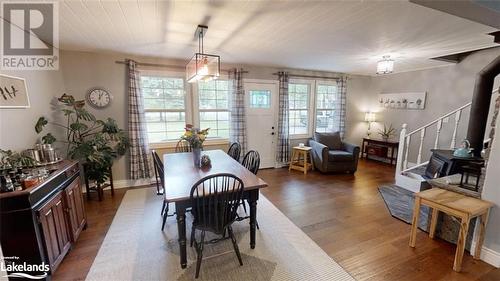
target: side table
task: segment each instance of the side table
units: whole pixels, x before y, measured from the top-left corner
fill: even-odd
[[[479,259],[484,239],[486,226],[490,209],[493,205],[493,203],[483,200],[471,197],[447,190],[437,188],[434,188],[420,192],[415,193],[415,203],[413,213],[412,225],[409,244],[410,247],[415,247],[417,229],[421,204],[432,208],[432,215],[429,233],[430,238],[434,238],[438,215],[440,211],[452,216],[461,219],[461,223],[455,256],[453,270],[460,272],[461,270],[465,245],[469,227],[470,220],[477,217],[480,219],[479,228],[479,235],[477,236],[476,247],[473,255],[474,259]]]
[[[312,155],[310,152],[313,148],[305,146],[304,147],[296,146],[292,148],[292,155],[291,160],[289,164],[289,171],[294,170],[302,171],[305,175],[307,172],[310,169],[314,170]]]

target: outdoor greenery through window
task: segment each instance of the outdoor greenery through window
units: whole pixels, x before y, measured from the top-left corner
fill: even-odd
[[[316,132],[334,132],[334,117],[335,105],[337,94],[337,86],[329,84],[318,84],[316,88]]]
[[[303,135],[308,134],[309,128],[309,96],[310,86],[309,84],[295,83],[289,83],[289,135]]]
[[[165,77],[157,76],[141,76],[141,91],[143,96],[146,122],[148,137],[150,143],[155,143],[179,139],[183,133],[186,122],[186,105],[185,97],[184,82],[182,78]]]
[[[198,84],[199,112],[200,128],[210,128],[208,137],[211,138],[217,137],[222,138],[229,138],[230,115],[229,106],[229,89],[230,85],[228,80],[214,80],[210,81],[200,81]]]

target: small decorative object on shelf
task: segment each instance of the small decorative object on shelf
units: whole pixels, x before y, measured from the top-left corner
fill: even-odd
[[[470,143],[467,139],[463,140],[460,147],[454,150],[453,155],[453,156],[458,157],[464,158],[468,158],[472,157],[472,150],[470,147]]]
[[[390,138],[396,134],[396,129],[390,124],[388,128],[385,123],[383,129],[384,130],[379,130],[379,134],[382,138],[384,141],[388,141]]]
[[[211,165],[211,160],[209,156],[207,155],[203,155],[201,158],[201,167],[210,167]]]
[[[200,167],[201,155],[201,151],[203,148],[203,144],[208,134],[209,128],[201,130],[198,128],[194,128],[194,126],[190,124],[186,124],[185,131],[181,138],[189,143],[192,148],[193,154],[193,162],[195,167]]]

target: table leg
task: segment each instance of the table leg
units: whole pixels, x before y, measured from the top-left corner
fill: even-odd
[[[311,170],[314,171],[315,169],[312,155],[312,151],[309,151],[308,153],[311,165]]]
[[[469,227],[470,219],[468,216],[465,216],[461,218],[461,226],[458,239],[453,268],[456,272],[460,272],[461,270],[464,252],[465,246],[465,240],[466,240]]]
[[[429,236],[430,238],[434,238],[437,223],[438,215],[439,217],[439,213],[438,209],[434,208],[432,210],[432,215],[430,227],[429,232]]]
[[[420,212],[421,198],[419,197],[415,197],[415,201],[414,206],[412,224],[410,237],[409,246],[411,247],[415,247],[418,224]]]
[[[257,206],[257,202],[259,194],[259,191],[260,190],[257,189],[249,191],[249,195],[250,215],[250,243],[251,249],[255,249],[256,239],[256,224]]]
[[[291,159],[289,165],[289,171],[293,170],[292,169],[293,164],[296,153],[296,151],[294,150],[292,150],[292,154]]]
[[[303,164],[304,168],[304,174],[307,174],[308,168],[308,162],[307,151],[302,151]]]
[[[480,259],[480,256],[485,234],[485,228],[488,220],[489,214],[489,208],[486,212],[479,217],[477,218],[480,220],[478,238],[477,237],[476,247],[474,253],[474,259]]]
[[[177,224],[178,232],[178,238],[180,253],[180,263],[182,268],[186,268],[187,264],[186,242],[186,220],[185,222],[186,217],[185,213],[186,209],[184,205],[184,204],[179,203],[177,201],[175,205],[176,209]]]
[[[364,158],[365,146],[365,140],[363,140],[362,143],[361,154],[361,158]]]

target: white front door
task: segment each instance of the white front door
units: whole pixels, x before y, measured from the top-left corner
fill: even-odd
[[[260,168],[268,168],[275,167],[275,154],[277,130],[277,125],[278,93],[278,85],[277,81],[267,80],[244,80],[247,132],[248,140],[247,151],[256,150],[260,155]]]

